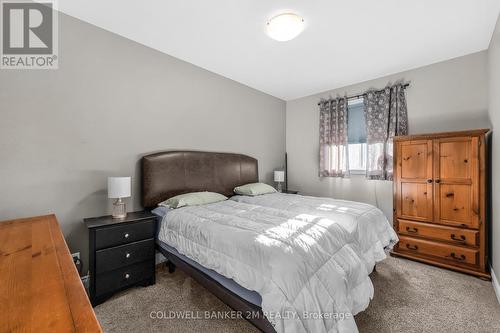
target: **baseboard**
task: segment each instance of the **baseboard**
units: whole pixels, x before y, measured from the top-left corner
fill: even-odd
[[[166,259],[160,252],[156,252],[155,259],[155,264],[158,265],[166,261]]]
[[[498,302],[500,303],[500,285],[496,275],[495,274],[492,267],[491,268],[491,275],[493,287],[497,297]]]
[[[81,277],[81,280],[84,287],[88,295],[89,291],[89,287],[90,279],[89,275],[84,275],[86,276]]]

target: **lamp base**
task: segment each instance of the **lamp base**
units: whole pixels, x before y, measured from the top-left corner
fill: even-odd
[[[112,218],[118,219],[122,219],[126,217],[127,216],[126,209],[126,205],[124,201],[120,198],[119,198],[113,203],[112,214]]]
[[[279,192],[283,192],[282,183],[283,182],[277,182],[277,191]]]

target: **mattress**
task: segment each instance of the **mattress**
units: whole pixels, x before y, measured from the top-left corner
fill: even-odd
[[[160,241],[174,248],[181,254],[202,266],[232,280],[247,290],[256,292],[262,297],[261,306],[267,318],[278,332],[357,332],[354,315],[367,307],[373,295],[373,286],[368,276],[372,258],[378,258],[379,254],[370,253],[366,261],[364,249],[373,249],[372,245],[361,243],[370,239],[365,238],[357,239],[351,229],[357,229],[355,219],[347,213],[334,220],[311,214],[299,214],[293,211],[228,200],[216,203],[170,210],[162,219],[158,236]]]
[[[339,224],[355,238],[365,260],[368,264],[368,270],[371,272],[376,263],[386,258],[385,250],[391,249],[397,243],[398,239],[392,225],[381,210],[370,204],[352,201],[329,198],[306,196],[294,194],[275,193],[256,196],[245,196],[239,195],[231,197],[233,201],[288,211],[293,213],[300,217],[315,216],[325,218]]]
[[[165,243],[158,239],[156,240],[157,244],[164,250],[168,252],[173,254],[185,262],[201,271],[216,281],[224,287],[245,300],[255,305],[260,307],[262,302],[262,298],[257,292],[249,290],[241,286],[233,280],[226,277],[220,274],[213,270],[207,268],[201,265],[195,261],[181,254],[174,248]]]
[[[241,286],[233,280],[222,275],[211,269],[206,268],[195,261],[178,252],[175,248],[158,239],[157,236],[156,242],[163,250],[173,254],[174,255],[185,262],[201,271],[216,281],[224,287],[245,300],[257,306],[261,306],[262,300],[261,296],[257,292],[249,290]],[[170,209],[164,206],[160,206],[151,211],[157,218],[160,227],[164,217]],[[161,229],[161,226],[158,231]]]

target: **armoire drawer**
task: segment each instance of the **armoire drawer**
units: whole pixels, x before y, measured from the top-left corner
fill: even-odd
[[[398,247],[404,251],[437,257],[456,263],[463,263],[471,265],[478,265],[478,258],[479,250],[470,249],[437,242],[420,239],[409,237],[401,236]]]
[[[431,239],[441,240],[462,245],[473,246],[478,246],[479,242],[479,232],[475,230],[463,229],[443,226],[430,224],[398,219],[398,232],[401,234],[423,237]]]

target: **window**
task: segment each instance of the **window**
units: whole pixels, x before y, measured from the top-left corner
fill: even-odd
[[[366,174],[366,166],[367,150],[366,137],[367,139],[364,111],[364,103],[363,98],[353,100],[349,101],[348,106],[348,145],[349,167],[351,174]]]

